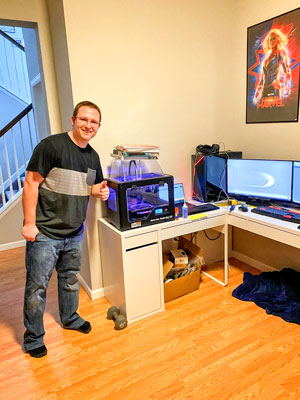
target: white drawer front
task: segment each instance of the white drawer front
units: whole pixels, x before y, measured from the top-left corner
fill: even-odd
[[[225,225],[226,223],[226,215],[217,216],[216,217],[200,219],[195,221],[189,221],[182,224],[180,220],[177,226],[175,222],[172,226],[161,229],[161,239],[164,240],[198,231],[211,228],[218,226]]]
[[[125,249],[126,250],[128,250],[137,247],[147,245],[151,243],[157,243],[158,241],[158,235],[156,230],[155,232],[151,232],[138,235],[127,238],[124,239]]]

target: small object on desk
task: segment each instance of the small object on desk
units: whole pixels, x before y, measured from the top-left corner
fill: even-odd
[[[249,211],[248,210],[248,208],[245,204],[241,204],[243,205],[239,206],[239,210],[245,212]]]
[[[178,220],[179,218],[179,208],[177,207],[175,207],[175,219]]]
[[[233,211],[235,208],[235,204],[232,204],[230,208],[230,211]]]
[[[297,229],[300,229],[300,225],[298,225]]]
[[[222,207],[226,207],[230,205],[228,201],[223,201],[221,202],[217,202],[219,208]]]
[[[182,207],[182,216],[184,219],[188,218],[188,208],[185,202]]]
[[[207,215],[203,213],[200,213],[198,214],[189,215],[189,217],[187,217],[193,221],[201,219],[206,219],[207,217]]]

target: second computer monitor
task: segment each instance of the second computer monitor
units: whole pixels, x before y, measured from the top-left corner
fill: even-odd
[[[211,185],[212,188],[216,189],[216,193],[219,190],[224,190],[225,192],[227,188],[226,177],[226,158],[219,157],[215,156],[207,156],[206,159],[207,162],[206,167],[206,181],[207,185]]]
[[[295,203],[300,204],[300,162],[298,161],[294,161],[293,166],[293,183],[292,198],[292,202]]]
[[[229,159],[227,165],[227,178],[228,194],[235,197],[256,198],[283,201],[287,201],[288,202],[292,200],[292,177],[293,161],[269,160],[245,159],[235,160],[237,159]]]

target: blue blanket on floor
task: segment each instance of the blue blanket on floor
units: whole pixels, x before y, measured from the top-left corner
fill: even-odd
[[[248,272],[244,273],[243,283],[236,288],[231,294],[238,299],[246,301],[252,301],[257,305],[265,309],[268,314],[279,316],[286,321],[300,324],[300,273],[290,268],[286,268],[280,271],[268,272],[263,272],[258,275],[253,275]]]

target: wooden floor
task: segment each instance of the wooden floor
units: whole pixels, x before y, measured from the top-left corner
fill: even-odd
[[[23,330],[22,311],[25,275],[24,258],[24,248],[0,252],[0,399],[44,400],[61,399],[96,400],[100,399],[157,400],[209,399],[235,400],[254,399],[265,400],[300,399],[300,326],[269,315],[252,303],[239,301],[231,296],[232,290],[242,282],[243,271],[259,272],[232,258],[229,285],[226,289],[203,275],[199,290],[166,304],[165,312],[130,325],[122,331],[114,330],[113,321],[105,319],[109,303],[103,298],[92,302],[82,289],[80,296],[80,314],[92,323],[92,332],[87,335],[62,329],[59,321],[57,305],[56,278],[52,279],[48,293],[45,319],[47,356],[41,359],[33,359],[21,349]],[[216,265],[216,276],[221,277],[222,265]]]

